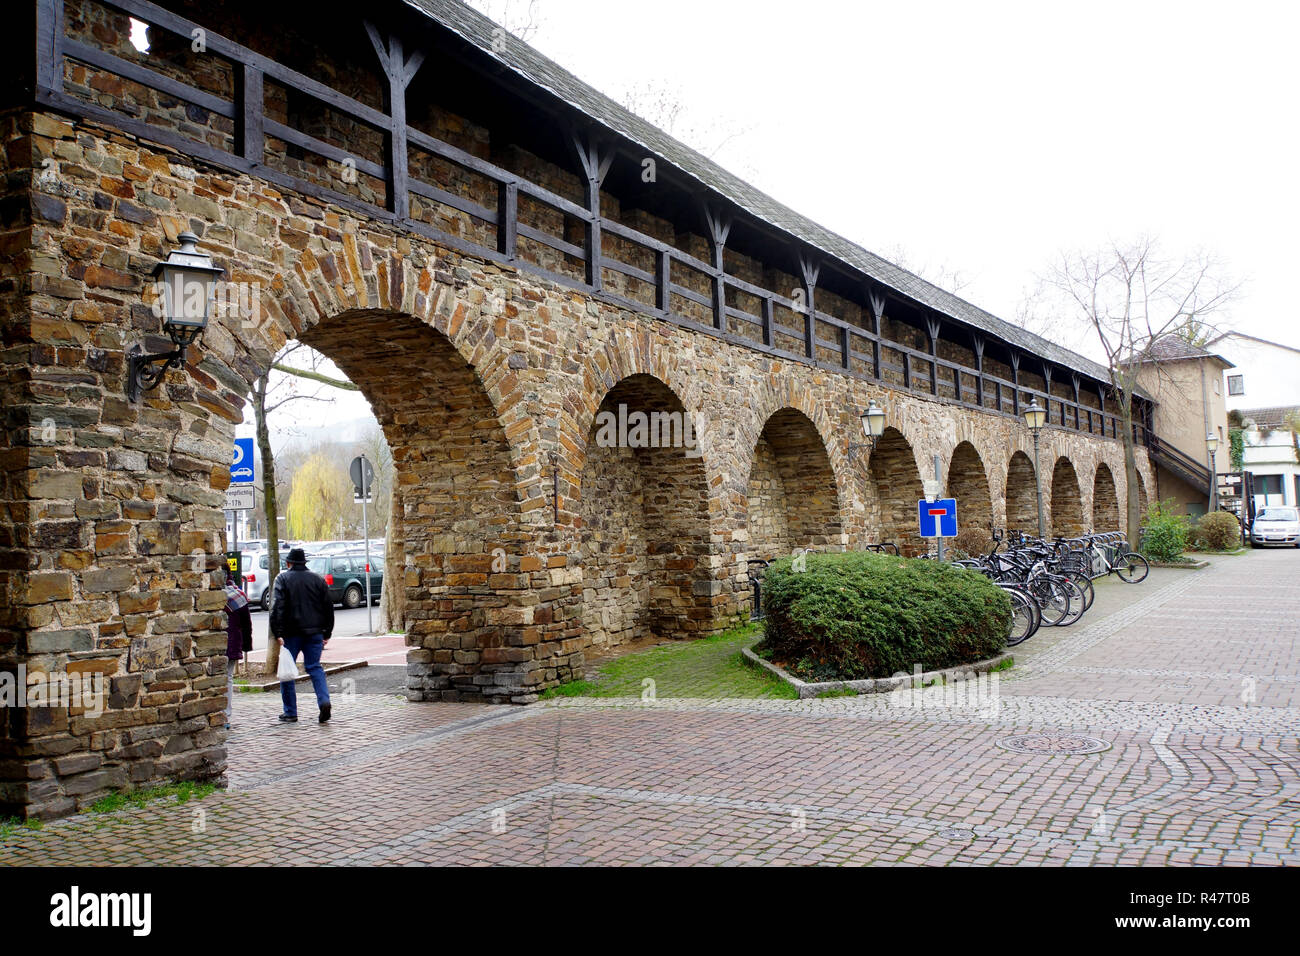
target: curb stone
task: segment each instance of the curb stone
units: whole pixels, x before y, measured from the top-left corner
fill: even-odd
[[[947,683],[949,679],[965,674],[990,672],[1005,662],[1014,661],[1012,653],[1005,653],[992,658],[966,665],[898,677],[841,681],[805,682],[776,665],[760,657],[749,648],[742,648],[742,656],[748,663],[766,670],[795,688],[800,699],[814,698],[829,691],[851,690],[859,694],[873,694],[886,693],[906,687],[917,679],[923,687],[938,682]]]

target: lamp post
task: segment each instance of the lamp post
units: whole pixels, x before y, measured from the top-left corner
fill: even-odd
[[[872,452],[884,429],[886,416],[885,412],[872,398],[867,408],[860,415],[860,420],[863,433],[868,441],[864,443],[851,443],[848,448],[849,460],[853,461],[857,451],[864,448]]]
[[[1040,433],[1046,422],[1047,411],[1037,403],[1037,399],[1033,398],[1030,405],[1023,412],[1024,418],[1033,435],[1034,443],[1034,465],[1037,508],[1038,538],[1045,539],[1045,532],[1039,459]]]
[[[180,248],[171,252],[166,260],[153,269],[158,295],[154,308],[161,311],[163,329],[176,347],[174,351],[145,355],[137,344],[128,351],[127,395],[131,402],[139,401],[143,391],[153,389],[161,383],[168,370],[184,362],[187,348],[201,336],[210,318],[216,277],[225,273],[223,269],[214,266],[210,255],[197,251],[198,237],[189,231],[179,234]]]
[[[1217,479],[1216,454],[1220,439],[1211,431],[1206,437],[1206,447],[1210,457],[1210,481],[1209,508],[1210,512],[1217,510]]]

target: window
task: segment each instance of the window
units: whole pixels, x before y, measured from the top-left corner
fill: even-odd
[[[1256,495],[1283,495],[1282,474],[1269,474],[1265,475],[1255,474],[1254,479],[1254,491]]]
[[[1244,395],[1244,375],[1230,375],[1227,377],[1228,385],[1228,391],[1229,395]]]

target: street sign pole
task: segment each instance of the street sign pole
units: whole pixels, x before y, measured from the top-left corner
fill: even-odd
[[[936,500],[943,496],[941,473],[941,463],[939,454],[934,454],[933,461],[936,487],[938,491],[936,495]],[[941,562],[944,560],[944,538],[941,533],[936,539],[937,543],[937,560]]]
[[[361,470],[362,486],[363,536],[365,543],[365,570],[366,598],[368,621],[368,633],[373,633],[372,605],[371,594],[371,564],[368,533],[367,502],[369,491],[367,480],[367,469],[365,465],[365,456],[361,455],[363,463]]]

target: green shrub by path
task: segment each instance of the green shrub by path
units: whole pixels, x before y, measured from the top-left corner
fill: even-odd
[[[1160,562],[1175,563],[1180,562],[1183,552],[1187,548],[1190,530],[1187,518],[1183,515],[1174,513],[1176,502],[1171,499],[1150,504],[1142,529],[1140,551],[1148,559]]]
[[[911,673],[915,664],[929,671],[977,662],[1002,653],[1011,622],[1012,604],[1005,593],[981,574],[942,562],[857,552],[809,555],[804,571],[795,571],[789,558],[774,562],[764,571],[765,653],[807,681],[884,678],[899,672]]]
[[[1202,516],[1196,523],[1191,535],[1191,543],[1197,550],[1219,552],[1235,550],[1241,546],[1242,535],[1240,522],[1234,514],[1222,511],[1215,511]]]
[[[550,688],[539,696],[543,699],[566,697],[640,697],[652,691],[655,698],[700,698],[719,699],[742,698],[796,698],[798,692],[770,673],[752,667],[742,659],[741,649],[752,645],[762,633],[757,625],[749,624],[713,636],[687,641],[677,641],[626,654],[588,667],[585,679]]]

